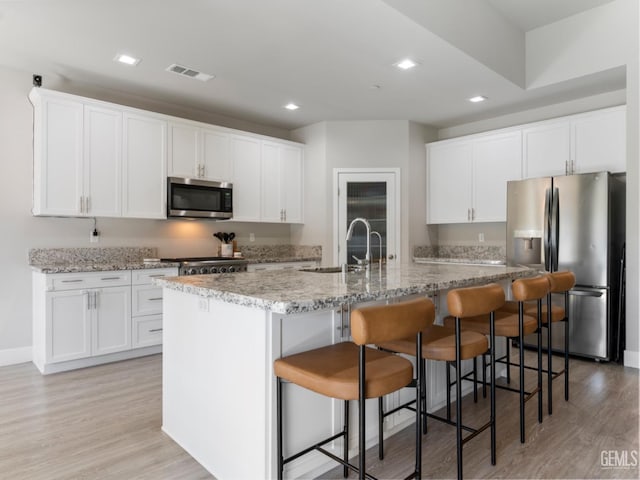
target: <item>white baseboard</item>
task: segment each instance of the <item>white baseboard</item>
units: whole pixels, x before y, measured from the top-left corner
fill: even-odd
[[[28,362],[32,361],[32,346],[23,347],[17,348],[0,350],[0,366],[5,366]]]
[[[631,367],[638,369],[640,369],[640,352],[635,351],[625,350],[624,353],[624,366]]]

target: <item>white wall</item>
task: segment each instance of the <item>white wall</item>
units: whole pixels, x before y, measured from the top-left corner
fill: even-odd
[[[333,228],[333,171],[337,168],[399,168],[401,177],[401,237],[400,254],[403,262],[411,261],[411,245],[428,242],[425,212],[424,192],[425,186],[425,142],[435,140],[436,130],[402,120],[386,121],[346,121],[324,122],[296,130],[292,134],[292,139],[306,143],[306,180],[305,189],[312,191],[313,195],[305,206],[305,226],[295,228],[291,238],[296,242],[309,243],[310,239],[322,239],[323,264],[333,263],[335,235]]]
[[[93,221],[89,219],[35,217],[31,215],[32,201],[33,143],[33,109],[27,98],[33,74],[0,68],[0,177],[3,181],[0,197],[0,218],[2,222],[0,245],[3,273],[0,277],[0,365],[14,361],[28,361],[30,357],[31,333],[31,271],[28,265],[28,249],[38,247],[90,247],[89,234],[93,227]],[[99,246],[140,246],[157,247],[161,256],[212,255],[218,247],[218,240],[211,236],[216,231],[237,232],[239,245],[249,243],[249,234],[254,232],[257,244],[290,243],[290,227],[286,225],[177,220],[98,219],[98,228],[102,234]],[[253,125],[253,131],[265,134],[274,130]],[[165,104],[163,113],[181,109]],[[140,100],[128,103],[139,107],[147,102]],[[194,116],[205,121],[200,112],[195,112]]]
[[[630,38],[638,30],[634,14],[638,0],[617,0],[564,19],[530,31],[526,33],[526,66],[527,88],[535,88],[555,84],[567,80],[581,77],[626,65],[630,53],[629,48],[635,39]]]

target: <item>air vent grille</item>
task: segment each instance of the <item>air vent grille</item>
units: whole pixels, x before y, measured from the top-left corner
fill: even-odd
[[[204,73],[191,68],[176,64],[171,64],[166,70],[173,73],[183,76],[196,79],[205,82],[215,77],[209,74]]]

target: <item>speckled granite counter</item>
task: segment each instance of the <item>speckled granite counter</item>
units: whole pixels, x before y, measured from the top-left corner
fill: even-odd
[[[47,274],[58,273],[71,273],[105,271],[149,269],[179,267],[177,263],[144,262],[143,258],[157,258],[156,249],[149,247],[98,247],[94,248],[70,248],[30,249],[29,254],[29,264],[34,271]]]
[[[382,274],[374,268],[368,280],[364,272],[347,274],[343,279],[342,273],[318,273],[299,271],[247,273],[227,275],[198,275],[182,277],[169,277],[153,280],[157,284],[170,289],[223,301],[229,303],[261,309],[283,314],[306,312],[327,309],[346,303],[356,303],[435,291],[475,284],[529,276],[535,273],[526,268],[498,266],[435,264],[413,265],[383,269]]]
[[[250,264],[271,263],[304,262],[312,261],[317,262],[322,261],[322,246],[292,245],[246,245],[241,248],[243,256]]]

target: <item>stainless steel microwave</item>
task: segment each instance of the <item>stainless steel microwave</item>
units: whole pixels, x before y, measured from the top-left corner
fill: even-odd
[[[168,177],[167,192],[167,217],[174,217],[225,219],[232,219],[233,212],[232,208],[233,202],[232,183],[211,181],[178,177]]]

